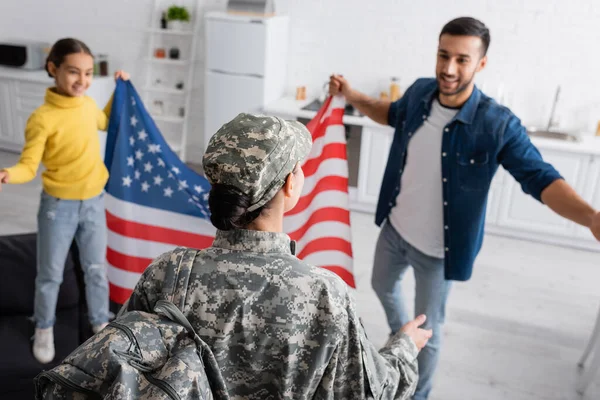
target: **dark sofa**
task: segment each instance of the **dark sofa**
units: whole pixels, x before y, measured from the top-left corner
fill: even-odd
[[[31,338],[34,332],[34,325],[29,318],[33,315],[34,285],[36,272],[36,234],[21,234],[23,235],[0,236],[0,400],[20,399],[33,399],[33,379],[41,370],[49,369],[56,365],[78,346],[92,335],[87,319],[84,284],[77,248],[73,245],[66,260],[63,281],[58,298],[56,323],[54,333],[55,338],[56,356],[52,363],[43,365],[36,361],[31,350]]]

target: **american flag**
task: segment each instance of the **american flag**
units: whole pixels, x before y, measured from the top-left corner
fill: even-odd
[[[355,287],[352,252],[348,184],[348,169],[345,130],[342,122],[345,104],[344,98],[340,96],[328,98],[317,114],[306,126],[312,134],[313,144],[310,154],[302,167],[305,177],[305,181],[302,194],[296,207],[286,214],[284,221],[284,229],[292,240],[297,240],[297,256],[312,265],[325,268],[337,274],[351,287]]]
[[[149,114],[131,83],[118,80],[114,96],[107,138],[105,161],[110,174],[106,189],[106,212],[108,231],[107,263],[111,302],[123,304],[129,297],[141,274],[155,257],[180,245],[199,249],[210,247],[216,231],[209,221],[208,198],[210,185],[206,179],[186,166],[170,148]],[[348,202],[347,167],[344,130],[341,120],[343,113],[343,99],[335,98],[329,100],[309,126],[313,136],[314,146],[303,168],[306,176],[304,191],[298,205],[284,219],[284,228],[293,240],[297,241],[298,256],[310,263],[333,271],[354,288]]]

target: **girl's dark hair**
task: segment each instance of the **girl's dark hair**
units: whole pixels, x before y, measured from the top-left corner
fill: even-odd
[[[53,62],[58,68],[61,65],[67,55],[77,53],[84,53],[89,55],[93,57],[92,53],[86,44],[81,41],[77,39],[71,38],[65,38],[57,41],[52,47],[48,56],[46,60],[45,68],[49,76],[53,77],[50,73],[48,66],[49,62]]]
[[[225,231],[235,229],[243,229],[260,215],[265,206],[261,207],[256,210],[250,212],[247,210],[251,203],[250,197],[235,187],[230,185],[214,184],[210,190],[208,203],[211,214],[211,222],[217,228]]]

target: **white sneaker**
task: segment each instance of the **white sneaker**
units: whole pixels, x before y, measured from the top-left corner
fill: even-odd
[[[92,330],[94,334],[98,333],[100,331],[105,328],[108,324],[109,323],[105,323],[101,324],[92,326]]]
[[[33,347],[33,354],[36,359],[42,364],[46,364],[50,362],[54,359],[55,355],[54,339],[53,334],[53,327],[42,329],[36,328],[35,331]]]

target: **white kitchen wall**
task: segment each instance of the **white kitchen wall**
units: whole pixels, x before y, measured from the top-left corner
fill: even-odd
[[[492,39],[488,67],[477,79],[489,95],[496,96],[501,86],[507,95],[508,104],[527,124],[543,124],[547,119],[556,85],[562,85],[562,95],[558,110],[562,124],[590,129],[600,117],[600,75],[597,71],[600,64],[600,2],[588,0],[459,0],[452,2],[437,0],[410,1],[406,0],[280,0],[276,2],[279,11],[289,13],[291,21],[290,50],[287,93],[293,94],[296,86],[306,85],[310,94],[317,95],[331,72],[342,73],[349,78],[355,87],[374,95],[387,88],[391,76],[399,77],[404,88],[418,77],[433,75],[438,34],[445,22],[457,16],[468,15],[481,19],[490,27]],[[53,41],[62,36],[75,36],[89,44],[94,52],[110,54],[111,68],[123,68],[134,72],[134,83],[142,84],[141,73],[147,45],[144,29],[149,25],[152,0],[105,0],[97,2],[74,0],[1,0],[0,5],[0,39],[21,38]],[[202,88],[203,66],[201,62],[197,66],[195,86],[198,90],[192,111],[192,126],[198,126],[189,134],[190,154],[197,156],[201,155],[202,131]],[[224,8],[225,0],[201,0],[202,9]]]
[[[439,0],[410,1],[406,0],[292,0],[283,4],[291,16],[291,45],[289,77],[290,92],[295,85],[307,85],[313,91],[318,91],[331,72],[342,73],[349,78],[355,87],[374,95],[387,88],[390,76],[399,76],[404,87],[420,76],[433,76],[438,35],[444,24],[453,18],[465,15],[481,19],[490,29],[492,38],[487,69],[478,76],[478,83],[484,83],[484,90],[494,97],[502,85],[508,96],[509,104],[524,122],[535,124],[547,122],[555,89],[559,83],[562,87],[562,100],[559,106],[562,121],[568,125],[585,125],[590,130],[593,120],[600,121],[600,53],[597,49],[600,42],[600,2],[587,0],[460,0],[450,2]]]

